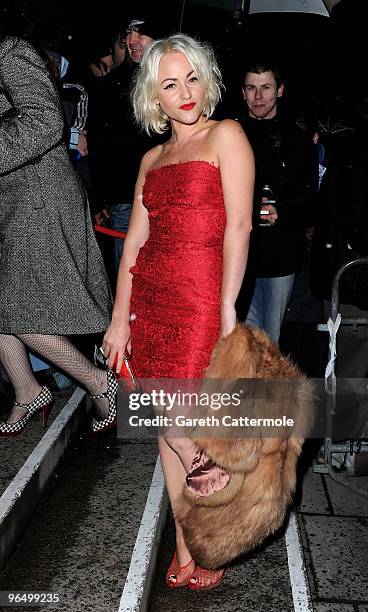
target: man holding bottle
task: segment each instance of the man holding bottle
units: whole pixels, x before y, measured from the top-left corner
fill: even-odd
[[[242,293],[249,305],[245,323],[263,328],[275,342],[279,340],[281,325],[292,292],[295,275],[303,266],[306,229],[313,224],[316,177],[318,173],[318,162],[311,142],[307,138],[303,131],[294,124],[286,121],[281,116],[278,106],[284,92],[284,85],[278,68],[268,64],[253,64],[245,68],[242,92],[247,108],[247,115],[239,119],[253,148],[256,164],[256,181],[254,193],[254,209],[253,228],[247,272]]]

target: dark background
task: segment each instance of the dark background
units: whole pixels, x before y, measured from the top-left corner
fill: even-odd
[[[245,16],[241,24],[233,16],[233,0],[228,0],[229,10],[222,10],[194,0],[186,0],[184,13],[182,0],[140,2],[136,0],[103,2],[96,0],[97,5],[92,8],[89,0],[0,0],[0,19],[31,38],[44,40],[72,61],[74,67],[84,64],[98,43],[110,39],[111,33],[125,27],[130,18],[151,13],[169,34],[178,31],[182,20],[182,31],[212,42],[216,50],[225,78],[228,106],[234,108],[240,101],[239,89],[241,68],[250,59],[271,59],[281,64],[286,78],[287,90],[286,104],[298,114],[301,110],[305,115],[318,116],[335,123],[340,120],[354,123],[357,116],[365,113],[365,99],[368,95],[367,44],[367,0],[342,0],[335,7],[330,18],[306,14],[275,13]]]

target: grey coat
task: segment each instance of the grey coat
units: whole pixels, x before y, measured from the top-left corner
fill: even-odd
[[[102,258],[96,242],[84,189],[71,164],[63,140],[63,117],[57,91],[42,60],[30,44],[20,39],[8,37],[0,40],[0,333],[82,334],[103,331],[109,323],[111,304],[110,291]]]

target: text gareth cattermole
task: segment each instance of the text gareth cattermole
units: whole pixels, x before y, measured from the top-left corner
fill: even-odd
[[[183,415],[176,416],[174,420],[166,416],[156,416],[152,418],[147,417],[141,418],[137,415],[129,416],[129,425],[133,427],[172,427],[173,425],[181,427],[223,427],[252,428],[269,427],[273,428],[278,427],[294,427],[294,420],[284,415],[278,418],[253,418],[240,416],[236,418],[226,415],[219,419],[213,415],[202,418],[189,418]]]

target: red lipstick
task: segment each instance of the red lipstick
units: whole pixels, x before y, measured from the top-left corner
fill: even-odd
[[[190,110],[197,104],[194,102],[186,104],[185,104],[181,106],[180,105],[180,109],[185,110]]]

